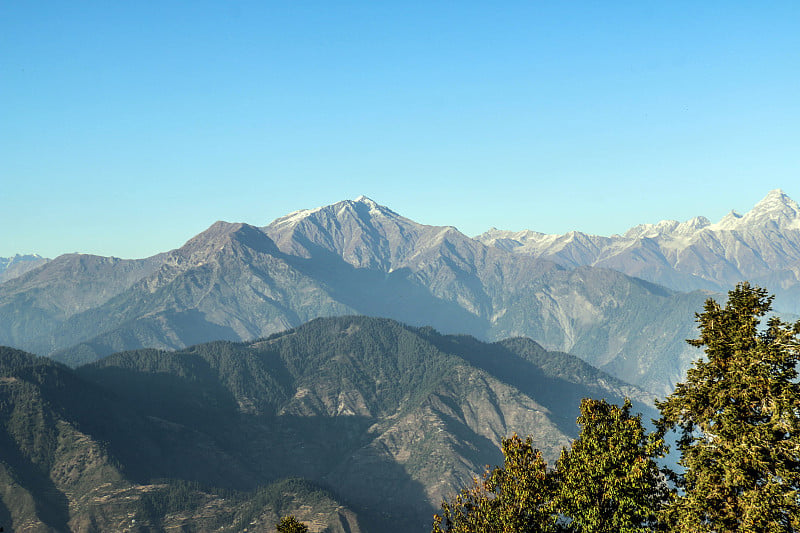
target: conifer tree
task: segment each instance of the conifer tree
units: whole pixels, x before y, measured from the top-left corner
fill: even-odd
[[[664,453],[663,440],[646,434],[640,416],[631,415],[631,403],[627,398],[621,408],[602,400],[583,399],[578,423],[581,428],[580,435],[570,448],[564,450],[553,471],[548,471],[539,451],[532,448],[531,437],[524,441],[515,435],[503,442],[504,466],[486,471],[482,480],[474,479],[472,487],[465,489],[451,502],[442,502],[442,514],[434,517],[433,533],[511,533],[567,531],[582,533],[643,533],[657,528],[658,513],[668,497],[668,492],[654,459]]]
[[[292,514],[281,518],[280,522],[276,525],[277,533],[308,533],[308,527],[304,524],[296,519]]]
[[[435,515],[432,533],[535,533],[552,531],[556,520],[546,508],[550,498],[549,481],[545,463],[539,451],[533,448],[530,436],[524,441],[515,434],[501,442],[505,465],[485,472],[482,479],[474,478],[472,487],[463,489],[452,502],[442,502],[442,515]]]
[[[683,494],[674,498],[665,515],[677,532],[775,532],[800,531],[800,391],[796,370],[800,357],[800,322],[790,325],[772,317],[764,330],[759,328],[760,320],[771,308],[772,297],[763,289],[743,283],[731,291],[724,308],[710,298],[698,318],[701,336],[689,344],[705,348],[705,359],[697,361],[687,377],[665,401],[658,404],[663,416],[658,424],[662,431],[673,429],[679,432],[678,447],[685,473],[677,479]]]
[[[554,474],[555,496],[551,503],[552,509],[566,519],[566,530],[584,533],[643,533],[656,530],[658,513],[669,495],[655,459],[665,452],[662,439],[647,435],[641,421],[641,415],[631,415],[631,401],[626,398],[622,407],[608,403],[604,400],[583,399],[581,403],[578,424],[581,428],[579,438],[561,452]]]

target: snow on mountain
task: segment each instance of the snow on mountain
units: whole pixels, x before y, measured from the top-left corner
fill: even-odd
[[[390,271],[406,264],[415,256],[419,256],[426,244],[434,245],[441,240],[443,234],[457,235],[465,241],[473,241],[450,226],[428,226],[408,219],[364,196],[360,196],[354,200],[346,200],[327,206],[298,211],[277,219],[261,229],[274,241],[282,252],[306,258],[317,257],[321,254],[336,254],[356,268],[374,268]]]
[[[779,188],[770,192],[745,215],[732,211],[713,225],[707,218],[699,216],[683,222],[667,220],[652,224],[639,224],[621,235],[606,237],[573,232],[562,235],[548,235],[528,230],[515,232],[493,229],[475,238],[486,244],[514,252],[552,260],[570,268],[585,265],[607,267],[679,290],[707,289],[725,291],[740,281],[746,280],[763,285],[777,294],[776,303],[791,312],[800,312],[800,304],[795,296],[800,295],[800,206]]]
[[[769,192],[766,197],[756,204],[751,211],[742,216],[733,211],[712,227],[716,230],[743,231],[751,231],[756,228],[773,228],[781,230],[800,230],[800,206],[780,189],[776,189]]]
[[[16,256],[4,258],[0,257],[0,283],[13,279],[50,261],[48,258],[44,258],[38,254],[28,254],[24,255],[16,254]]]

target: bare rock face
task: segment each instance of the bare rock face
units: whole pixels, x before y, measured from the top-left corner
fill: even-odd
[[[603,237],[573,232],[563,235],[549,235],[528,231],[512,232],[493,229],[475,238],[483,243],[524,255],[550,260],[571,268],[584,265],[609,268],[681,291],[704,289],[725,292],[744,280],[764,286],[776,294],[775,308],[790,313],[800,313],[800,229],[800,206],[779,189],[770,192],[745,215],[733,211],[714,224],[704,217],[696,217],[685,222],[663,221],[656,224],[643,224],[630,229],[623,235]]]
[[[662,396],[669,392],[696,354],[682,340],[694,335],[693,313],[701,308],[705,293],[681,294],[628,276],[612,269],[568,266],[470,238],[451,227],[428,226],[411,221],[365,197],[325,207],[293,213],[261,228],[239,223],[218,222],[177,249],[151,258],[133,261],[82,255],[64,255],[25,275],[0,285],[0,343],[47,355],[76,366],[116,351],[146,347],[173,349],[216,339],[249,340],[287,329],[317,317],[355,314],[390,317],[414,325],[431,325],[446,333],[467,333],[487,340],[527,335],[550,349],[572,352],[630,382],[642,385]],[[581,244],[570,254],[581,261],[604,245],[603,241],[574,234],[567,239]]]
[[[295,212],[262,228],[284,252],[312,259],[339,257],[356,267],[380,271],[390,279],[406,278],[452,309],[443,314],[458,317],[456,324],[448,323],[442,313],[429,317],[418,309],[405,315],[400,305],[376,312],[357,307],[359,312],[395,317],[413,324],[431,324],[447,332],[465,332],[491,339],[517,335],[533,337],[549,349],[568,351],[627,380],[666,395],[698,354],[683,341],[694,334],[693,316],[708,294],[680,294],[620,275],[612,263],[601,268],[579,268],[608,245],[609,238],[588,236],[576,232],[556,238],[526,231],[514,238],[470,239],[452,227],[430,227],[410,221],[365,197],[320,208]],[[554,254],[533,256],[523,251],[522,237],[543,240]],[[700,219],[682,225],[677,223],[671,229],[681,234],[706,224]]]
[[[13,257],[4,258],[0,258],[0,283],[4,282],[17,277],[46,263],[51,260],[42,257],[37,254],[32,254],[22,255],[18,254]]]

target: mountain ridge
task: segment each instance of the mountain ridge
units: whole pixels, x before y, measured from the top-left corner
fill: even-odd
[[[12,257],[0,257],[0,283],[13,279],[50,261],[50,258],[45,258],[37,254],[16,254]]]
[[[357,316],[318,318],[289,330],[249,342],[214,341],[171,352],[147,349],[117,353],[73,370],[51,360],[0,347],[0,433],[8,431],[0,478],[5,465],[21,475],[6,477],[7,491],[0,493],[0,510],[8,509],[7,523],[43,523],[51,529],[85,531],[129,529],[132,517],[146,529],[181,523],[193,530],[218,531],[220,524],[207,519],[212,508],[233,531],[261,486],[289,477],[303,478],[338,495],[336,502],[290,506],[327,523],[330,531],[385,531],[393,533],[429,530],[431,517],[442,498],[451,494],[487,465],[502,461],[497,443],[512,432],[530,434],[549,462],[554,461],[562,447],[575,437],[579,400],[588,395],[617,401],[628,395],[650,416],[650,395],[595,368],[572,355],[548,351],[530,339],[516,338],[488,344],[469,336],[444,335],[429,327],[413,327],[388,319]],[[172,510],[156,500],[162,494],[176,494]],[[31,496],[37,506],[22,505],[8,493]],[[244,491],[243,499],[224,503],[226,491]],[[266,529],[277,516],[266,513],[259,523]],[[349,511],[348,526],[336,526]]]
[[[653,224],[641,224],[631,228],[623,234],[607,237],[574,232],[561,235],[551,235],[525,230],[515,232],[493,229],[475,237],[479,241],[519,254],[552,260],[566,267],[587,266],[606,267],[681,291],[700,289],[725,292],[743,280],[766,286],[776,294],[776,309],[792,313],[800,311],[796,296],[800,295],[800,206],[779,188],[771,191],[743,216],[733,211],[715,223],[700,215],[684,222],[666,220]]]
[[[145,260],[117,260],[79,256],[63,256],[35,271],[0,286],[0,341],[76,365],[122,350],[144,347],[175,349],[215,339],[244,340],[265,336],[322,316],[357,314],[390,317],[416,326],[431,325],[446,333],[465,333],[489,340],[515,336],[533,337],[549,349],[573,352],[627,380],[661,395],[668,393],[697,354],[682,341],[694,333],[693,313],[701,308],[707,294],[697,292],[684,295],[607,268],[567,268],[552,260],[527,256],[474,240],[451,226],[430,226],[414,222],[365,197],[289,214],[262,228],[242,223],[217,222],[176,249]]]

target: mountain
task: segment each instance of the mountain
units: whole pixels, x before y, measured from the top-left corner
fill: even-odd
[[[533,338],[549,349],[571,352],[619,377],[663,396],[669,392],[698,353],[683,340],[694,335],[694,312],[700,310],[707,293],[682,294],[605,268],[566,268],[551,261],[515,253],[469,238],[452,227],[425,226],[405,218],[363,196],[329,206],[292,213],[263,228],[219,221],[178,249],[147,259],[131,261],[89,256],[61,256],[39,269],[0,285],[0,343],[51,356],[73,366],[98,359],[113,352],[144,347],[175,349],[210,340],[245,340],[266,336],[318,317],[354,314],[389,317],[414,325],[430,325],[446,333],[466,333],[489,341],[518,335]]]
[[[162,260],[161,255],[139,260],[130,260],[81,254],[65,254],[0,285],[0,343],[21,348],[35,353],[48,354],[60,347],[61,337],[57,330],[70,318],[100,305],[129,288],[137,281],[154,272]],[[69,341],[70,335],[62,338]]]
[[[410,283],[401,294],[369,288],[366,301],[353,302],[360,313],[397,318],[412,324],[431,324],[447,332],[465,332],[491,340],[520,334],[536,339],[548,348],[572,352],[626,380],[664,395],[669,392],[698,353],[683,342],[694,335],[693,313],[700,309],[707,293],[680,294],[604,269],[565,269],[548,260],[521,261],[506,251],[484,246],[451,227],[427,226],[411,221],[365,197],[316,209],[299,211],[276,220],[262,229],[284,253],[318,263],[345,261],[359,272],[376,271],[395,284],[401,279]],[[342,269],[328,268],[327,287],[348,287],[346,294],[357,294],[366,283],[343,284]],[[436,299],[405,312],[404,305],[417,300],[422,286],[425,295]],[[442,307],[441,302],[451,304],[450,308]],[[442,313],[430,313],[441,307]]]
[[[178,426],[146,415],[126,398],[81,377],[73,371],[47,359],[0,346],[0,478],[4,490],[0,491],[0,523],[9,531],[163,531],[176,528],[205,531],[269,530],[283,514],[293,513],[329,532],[359,532],[356,514],[336,501],[330,492],[306,481],[278,480],[253,490],[215,489],[187,478],[200,478],[208,482],[225,482],[233,475],[247,475],[207,436],[193,428]],[[220,463],[231,469],[224,476],[207,466]]]
[[[38,267],[50,260],[42,257],[36,254],[21,255],[17,254],[13,257],[5,258],[0,257],[0,283],[10,280]]]
[[[741,215],[733,211],[714,224],[705,217],[697,217],[681,223],[673,220],[635,226],[622,235],[605,237],[573,232],[562,235],[550,235],[529,231],[512,232],[493,229],[477,237],[480,242],[521,255],[551,260],[565,267],[589,266],[609,268],[681,291],[700,289],[725,292],[744,280],[766,287],[776,295],[775,306],[778,310],[798,314],[800,309],[800,206],[780,189],[770,192],[746,214]]]
[[[316,521],[315,531],[429,532],[433,510],[488,464],[500,463],[499,441],[514,432],[531,436],[551,464],[577,431],[575,422],[581,397],[603,397],[616,402],[629,395],[649,418],[649,395],[567,354],[547,351],[532,340],[518,337],[488,344],[468,336],[442,335],[430,327],[416,328],[387,319],[354,316],[317,319],[288,331],[247,343],[216,341],[173,352],[149,349],[118,353],[75,370],[10,349],[0,350],[0,420],[5,436],[1,466],[9,472],[0,496],[0,520],[18,528],[24,523],[45,530],[124,530],[134,518],[139,527],[158,531],[179,526],[188,530],[237,530],[263,516],[251,530],[264,531],[280,512],[300,512]]]

